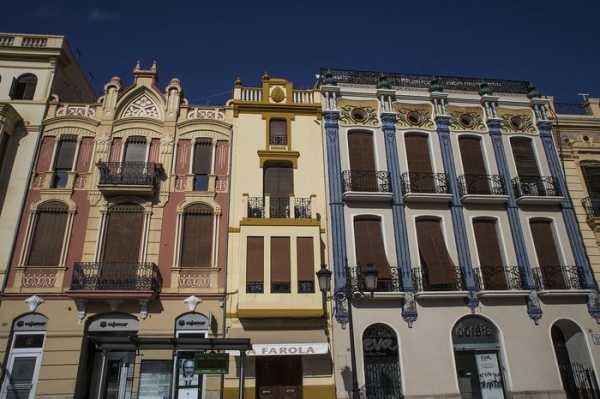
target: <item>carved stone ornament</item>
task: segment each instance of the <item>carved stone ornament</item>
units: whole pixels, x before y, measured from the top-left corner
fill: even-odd
[[[197,305],[201,303],[202,301],[201,299],[193,295],[184,300],[183,302],[188,306],[189,311],[194,312],[197,306]]]
[[[123,115],[125,117],[144,117],[159,118],[158,105],[149,97],[145,93],[137,99],[128,106]]]
[[[36,312],[36,311],[39,306],[40,305],[46,301],[40,297],[34,295],[25,300],[25,301],[29,306],[29,310],[32,312]]]
[[[285,94],[281,87],[275,87],[271,92],[271,96],[272,100],[276,103],[281,103],[285,98]]]

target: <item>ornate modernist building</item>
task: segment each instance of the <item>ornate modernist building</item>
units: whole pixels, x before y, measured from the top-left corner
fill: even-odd
[[[224,327],[222,301],[224,291],[228,173],[231,126],[225,109],[189,106],[183,96],[179,79],[172,79],[163,90],[159,89],[156,65],[144,70],[136,65],[133,84],[125,88],[117,76],[104,86],[104,95],[94,104],[65,102],[59,92],[50,103],[29,185],[1,309],[0,345],[6,365],[0,396],[31,398],[152,398],[157,397],[220,398],[221,378],[188,374],[186,366],[198,351],[217,348]]]
[[[57,100],[90,103],[96,101],[93,92],[76,62],[64,37],[60,36],[0,33],[0,239],[3,244],[0,249],[0,284],[4,285],[4,277],[14,246],[15,232],[23,206],[24,194],[29,181],[32,163],[39,139],[42,122],[51,94]]]
[[[264,74],[261,87],[243,87],[241,81],[236,82],[233,102],[233,127],[229,236],[227,306],[227,337],[243,337],[251,339],[253,346],[244,365],[245,381],[244,398],[294,399],[299,398],[334,398],[334,388],[328,329],[321,294],[316,286],[315,273],[326,258],[326,202],[321,130],[321,108],[319,92],[315,90],[297,90],[287,80],[271,78]],[[224,398],[239,398],[238,379],[241,372],[240,362],[238,358],[225,381]]]
[[[547,102],[526,82],[447,77],[433,78],[424,76],[337,70],[322,72],[323,131],[328,181],[330,264],[338,296],[363,289],[371,267],[378,271],[378,283],[372,298],[355,295],[348,313],[348,302],[334,300],[335,312],[333,335],[337,398],[349,397],[352,372],[356,373],[359,388],[369,398],[398,397],[458,398],[463,397],[564,398],[574,398],[592,382],[600,360],[593,338],[600,330],[596,322],[600,314],[597,291],[552,135]],[[353,316],[355,339],[352,346],[346,326]],[[352,354],[356,354],[356,370],[352,370]]]

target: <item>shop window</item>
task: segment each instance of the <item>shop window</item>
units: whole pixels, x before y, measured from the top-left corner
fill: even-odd
[[[247,240],[246,267],[246,293],[264,293],[264,237],[248,237]]]
[[[290,246],[290,237],[271,237],[271,293],[290,293],[291,271]]]
[[[16,100],[31,100],[33,99],[37,83],[37,77],[32,74],[24,74],[19,77],[14,79],[11,87],[9,95],[11,99]]]
[[[213,210],[210,206],[201,204],[195,204],[185,208],[183,215],[183,226],[181,250],[181,267],[212,267],[213,228],[214,215]]]
[[[68,216],[68,206],[58,201],[50,201],[39,206],[35,214],[33,224],[33,233],[30,243],[30,247],[27,265],[32,266],[59,266],[64,244],[65,234],[67,226]]]
[[[55,175],[53,185],[54,188],[65,188],[68,180],[68,172],[72,171],[74,162],[77,145],[77,136],[73,135],[62,136],[58,144],[58,149],[55,164]]]
[[[288,143],[287,120],[283,119],[271,119],[269,122],[269,145],[287,145]]]

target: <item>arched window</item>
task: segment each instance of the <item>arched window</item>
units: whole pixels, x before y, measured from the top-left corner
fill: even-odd
[[[64,240],[68,217],[68,206],[62,202],[54,201],[50,201],[39,206],[35,216],[33,231],[27,264],[31,266],[59,266]]]
[[[181,260],[180,265],[183,267],[212,267],[213,225],[214,215],[213,210],[210,206],[203,204],[195,204],[189,206],[184,209],[183,218],[183,228],[181,250]]]
[[[37,77],[32,74],[24,74],[19,77],[14,79],[11,87],[10,94],[11,99],[16,100],[31,100],[33,99],[37,83]]]

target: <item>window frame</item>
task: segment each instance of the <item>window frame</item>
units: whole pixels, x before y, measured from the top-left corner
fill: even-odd
[[[36,75],[32,73],[25,73],[13,79],[9,93],[9,97],[13,100],[33,100],[35,96],[35,92],[37,87],[38,79]],[[25,81],[29,79],[33,81]]]

